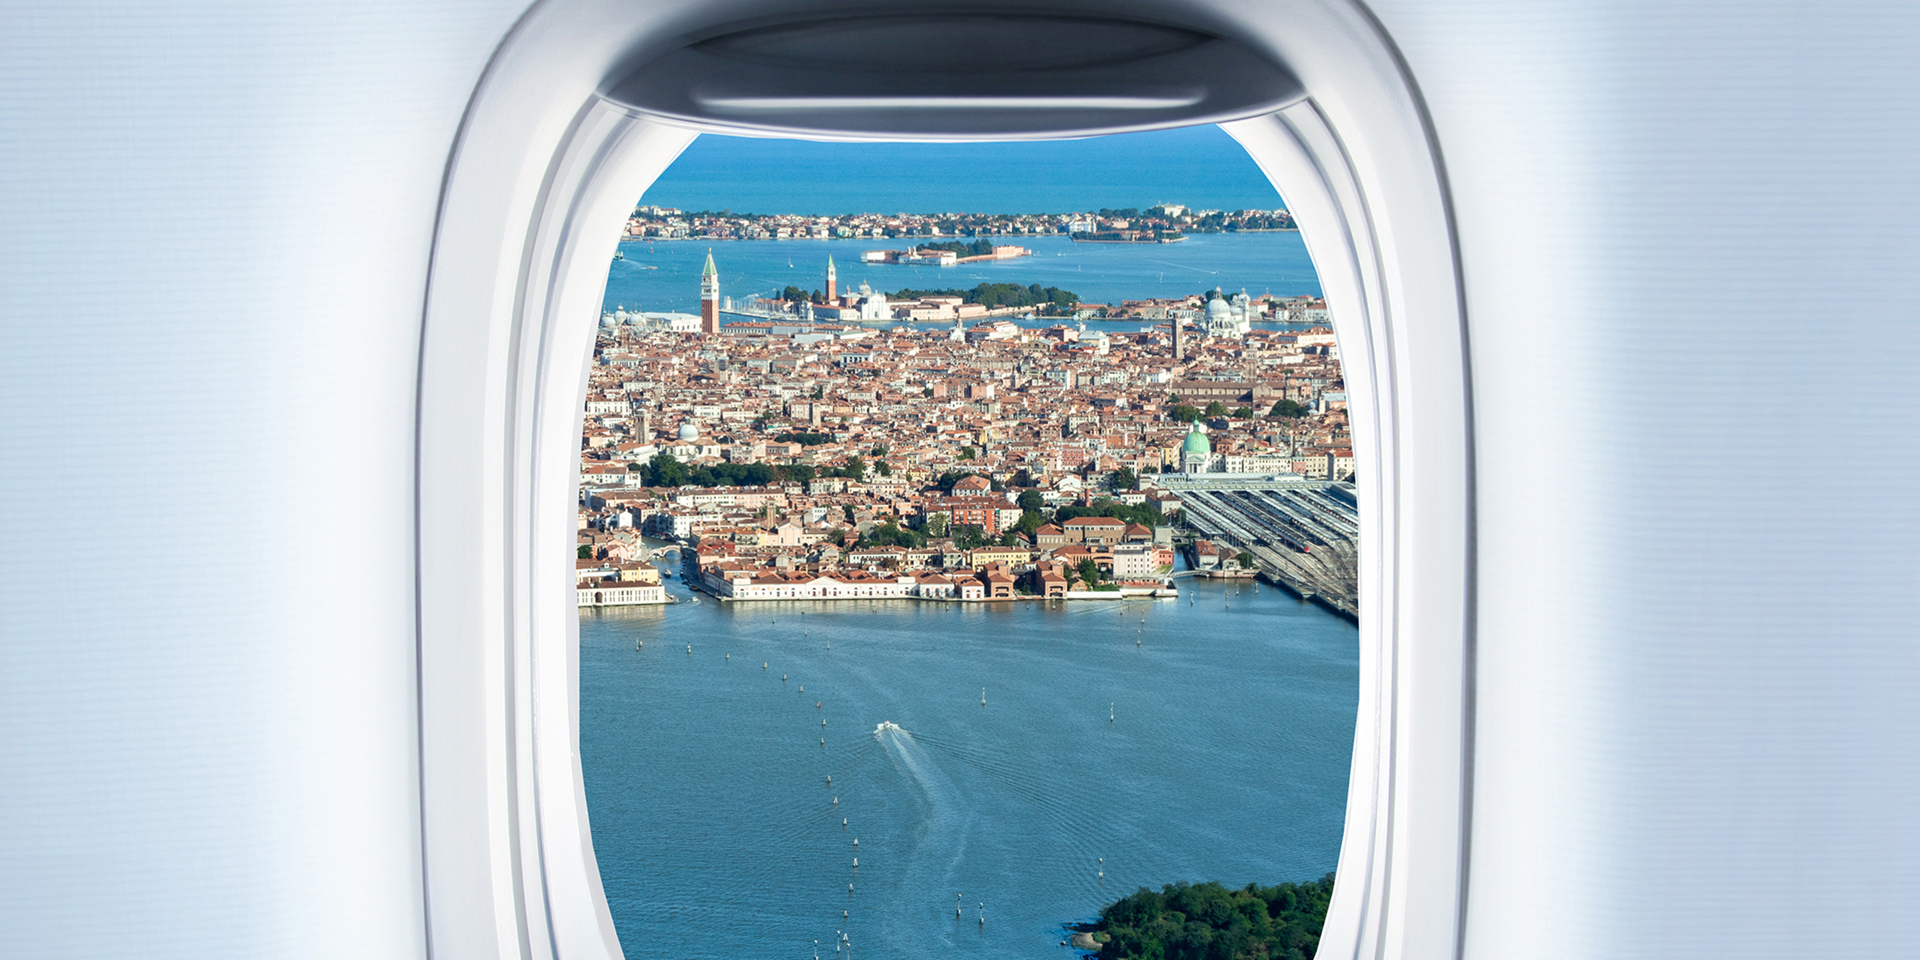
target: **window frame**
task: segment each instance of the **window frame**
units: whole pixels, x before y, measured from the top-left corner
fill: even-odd
[[[420,359],[417,473],[421,835],[429,952],[445,957],[610,958],[621,956],[592,849],[578,753],[578,606],[571,571],[585,385],[607,267],[630,205],[699,131],[646,118],[599,95],[605,77],[679,26],[658,9],[560,0],[535,6],[504,43],[476,90],[447,169],[424,309]],[[1303,81],[1308,98],[1267,116],[1221,124],[1285,192],[1326,292],[1346,374],[1361,497],[1360,700],[1336,890],[1320,949],[1326,957],[1458,956],[1463,933],[1472,755],[1472,401],[1462,289],[1443,167],[1417,90],[1389,40],[1362,7],[1339,0],[1311,0],[1243,26]]]

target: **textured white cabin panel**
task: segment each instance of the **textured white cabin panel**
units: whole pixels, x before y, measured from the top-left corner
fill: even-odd
[[[1470,958],[1920,956],[1920,928],[1909,922],[1920,895],[1920,625],[1920,511],[1913,478],[1919,466],[1920,255],[1920,18],[1912,4],[1386,3],[1375,5],[1425,92],[1453,190],[1472,339],[1478,490],[1477,732],[1466,947]]]
[[[416,754],[413,501],[415,374],[428,255],[447,155],[479,74],[524,3],[385,1],[374,3],[20,3],[0,9],[0,562],[0,956],[11,957],[419,957],[423,950]]]

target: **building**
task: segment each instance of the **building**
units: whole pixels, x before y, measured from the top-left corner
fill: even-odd
[[[597,580],[577,585],[577,607],[588,607],[663,604],[668,602],[663,585],[655,583],[619,580]]]
[[[1119,544],[1112,549],[1112,574],[1115,580],[1136,580],[1157,579],[1165,576],[1172,566],[1172,553],[1170,549],[1155,546],[1148,543]]]
[[[991,494],[991,483],[988,478],[977,475],[973,475],[961,479],[955,483],[952,489],[952,497],[985,497]]]
[[[711,336],[717,336],[720,332],[720,296],[717,269],[710,249],[702,271],[701,284],[701,333]]]
[[[1108,517],[1078,517],[1064,521],[1060,525],[1069,542],[1074,544],[1109,545],[1120,542],[1127,524],[1120,520]]]
[[[1250,299],[1244,291],[1229,299],[1219,295],[1220,291],[1216,288],[1214,297],[1209,300],[1206,306],[1204,326],[1205,335],[1211,338],[1244,338],[1251,329],[1253,309]]]
[[[837,277],[835,264],[830,254],[826,268],[824,297],[827,302],[832,304],[837,298]]]
[[[1283,395],[1282,391],[1275,385],[1262,381],[1238,380],[1190,380],[1175,382],[1169,385],[1170,391],[1184,403],[1199,406],[1214,402],[1232,405],[1269,404]]]
[[[1191,474],[1208,472],[1212,470],[1215,457],[1212,451],[1211,443],[1199,422],[1195,422],[1182,442],[1180,449],[1180,464],[1181,472]]]

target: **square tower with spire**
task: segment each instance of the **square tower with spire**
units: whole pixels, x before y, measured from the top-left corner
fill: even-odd
[[[837,302],[837,280],[836,269],[831,255],[829,255],[826,268],[825,283],[825,300],[829,305]]]
[[[710,249],[708,250],[701,278],[701,332],[706,335],[717,336],[720,332],[720,299],[717,269]]]

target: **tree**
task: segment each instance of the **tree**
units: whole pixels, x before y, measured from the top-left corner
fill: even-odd
[[[888,452],[887,446],[881,444],[877,444],[869,450],[869,455],[877,458],[886,456]]]
[[[916,548],[924,544],[923,536],[899,527],[895,519],[889,518],[885,523],[869,531],[862,539],[863,544],[871,546],[896,546],[906,548]]]
[[[845,467],[848,477],[857,481],[864,482],[866,466],[864,461],[858,454],[847,458]]]
[[[1230,416],[1236,419],[1249,419],[1253,417],[1253,411],[1251,407],[1242,406],[1234,409],[1231,413]]]
[[[591,545],[587,544],[580,544],[577,548],[577,559],[588,560],[593,559],[593,549]]]
[[[1128,504],[1108,498],[1102,498],[1089,505],[1070,505],[1057,510],[1054,515],[1054,522],[1062,522],[1080,517],[1109,517],[1150,527],[1159,525],[1165,522],[1158,505],[1151,501],[1137,505]]]
[[[1042,512],[1045,508],[1045,501],[1043,495],[1037,490],[1028,489],[1020,493],[1015,504],[1022,510],[1029,512]]]
[[[879,476],[884,477],[890,477],[892,474],[889,464],[883,460],[879,460],[874,463],[874,467]]]
[[[978,525],[961,525],[955,529],[955,544],[958,549],[967,550],[979,548],[988,545],[982,527]]]
[[[1045,287],[1035,284],[1025,286],[1009,283],[981,283],[970,290],[948,289],[902,289],[891,295],[897,299],[910,300],[934,296],[961,296],[964,302],[979,304],[990,308],[1011,307],[1047,306],[1063,308],[1077,304],[1080,298],[1075,293],[1054,287]],[[930,244],[925,246],[931,248],[936,246]]]
[[[1209,403],[1204,412],[1204,416],[1211,418],[1226,416],[1228,412],[1227,408],[1219,401],[1214,401]]]
[[[1275,402],[1268,414],[1268,418],[1297,418],[1305,415],[1308,411],[1306,407],[1289,398],[1281,398]]]
[[[1164,885],[1158,892],[1144,888],[1102,909],[1095,929],[1106,936],[1099,956],[1104,960],[1151,957],[1178,960],[1193,958],[1265,957],[1271,960],[1309,960],[1316,950],[1332,889],[1331,873],[1318,881],[1263,887],[1254,884],[1232,891],[1217,883]]]
[[[976,449],[970,445],[966,445],[961,448],[959,459],[962,461],[972,460],[976,457],[977,453]]]
[[[1108,475],[1107,482],[1110,490],[1127,491],[1138,489],[1138,477],[1131,468],[1122,467]]]
[[[855,523],[855,515],[853,505],[843,505],[843,516],[846,522],[851,523]]]
[[[1090,586],[1099,582],[1102,576],[1097,563],[1092,557],[1086,557],[1081,560],[1077,568],[1077,572],[1080,579]]]
[[[1176,421],[1192,423],[1202,419],[1204,413],[1198,408],[1183,404],[1173,406],[1171,417]]]
[[[937,538],[945,536],[948,528],[948,517],[944,514],[935,514],[927,518],[923,525],[923,529],[927,536]]]
[[[1250,570],[1257,569],[1258,559],[1252,552],[1247,551],[1243,551],[1236,555],[1236,560],[1241,568]]]
[[[666,453],[654,454],[649,463],[647,481],[650,486],[677,487],[687,485],[690,481],[690,470],[674,456]]]
[[[972,477],[981,475],[973,471],[961,471],[956,470],[944,472],[935,481],[936,485],[942,490],[943,494],[951,495],[954,487],[959,481]]]
[[[824,395],[824,389],[823,385],[816,385],[810,395],[810,399],[815,400],[823,399]]]

